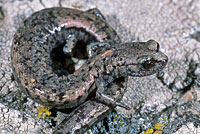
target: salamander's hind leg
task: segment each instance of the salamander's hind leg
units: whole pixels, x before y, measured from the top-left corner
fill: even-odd
[[[105,18],[101,12],[96,8],[92,8],[94,9],[90,9],[86,11],[88,12],[104,20],[105,20]]]
[[[66,42],[63,48],[63,52],[64,54],[72,56],[74,54],[72,52],[78,40],[76,36],[77,35],[71,34],[69,35],[68,36],[66,40]]]
[[[99,82],[99,81],[96,83],[97,87],[96,96],[95,98],[99,101],[109,106],[114,107],[119,106],[124,108],[128,110],[130,109],[130,107],[123,103],[117,101],[119,101],[119,98],[123,98],[121,97],[123,96],[117,95],[116,94],[117,89],[121,88],[115,84],[112,85],[111,88],[108,88],[106,87],[104,82]],[[114,92],[114,93],[112,92],[113,90]],[[114,97],[117,96],[117,98]]]

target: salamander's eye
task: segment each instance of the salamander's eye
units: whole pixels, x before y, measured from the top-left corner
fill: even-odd
[[[142,68],[146,70],[146,69],[150,69],[155,66],[155,62],[156,63],[154,59],[150,56],[143,56],[145,57],[140,57],[139,59],[139,63]]]
[[[143,68],[145,69],[149,69],[153,67],[154,65],[155,67],[155,62],[152,60],[148,60],[150,61],[147,61],[143,63],[142,64]]]

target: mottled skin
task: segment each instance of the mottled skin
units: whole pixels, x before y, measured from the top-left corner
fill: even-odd
[[[104,17],[100,14],[91,10],[84,12],[77,10],[65,8],[48,8],[35,13],[25,20],[23,24],[19,28],[14,37],[11,56],[12,59],[13,73],[20,86],[31,98],[37,102],[58,108],[72,108],[84,103],[90,94],[94,94],[96,100],[114,108],[117,105],[128,109],[128,107],[120,102],[120,101],[124,94],[128,76],[140,77],[150,75],[158,72],[164,68],[168,59],[166,55],[159,51],[159,45],[156,41],[150,40],[146,42],[136,42],[120,44],[120,40],[116,33],[105,21]],[[87,44],[88,59],[79,69],[71,73],[68,73],[65,67],[68,66],[68,59],[64,65],[55,64],[52,59],[57,57],[50,53],[56,48],[60,46],[64,58],[69,59],[74,56],[73,48],[74,50],[76,45],[82,45],[76,42],[81,41]]]

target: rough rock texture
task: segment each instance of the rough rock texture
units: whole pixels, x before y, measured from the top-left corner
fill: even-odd
[[[0,133],[51,133],[56,123],[51,120],[38,119],[37,114],[37,107],[40,105],[35,103],[24,95],[16,86],[12,76],[12,72],[10,66],[10,48],[12,43],[13,35],[22,20],[34,12],[47,7],[60,6],[74,8],[78,8],[81,10],[85,10],[96,7],[103,13],[106,18],[108,23],[117,31],[123,42],[138,41],[146,41],[149,39],[153,39],[159,42],[161,46],[161,51],[168,55],[169,59],[169,63],[163,72],[159,74],[143,78],[129,78],[128,89],[122,101],[133,108],[129,111],[120,108],[116,108],[117,113],[111,113],[105,120],[94,126],[90,132],[97,133],[103,133],[107,132],[112,133],[146,133],[152,130],[156,133],[160,131],[167,134],[173,133],[178,134],[196,134],[200,133],[200,117],[199,119],[200,106],[200,26],[199,22],[200,18],[200,0],[145,0],[136,1],[130,0],[81,0],[83,1],[75,0],[0,0],[0,90]]]

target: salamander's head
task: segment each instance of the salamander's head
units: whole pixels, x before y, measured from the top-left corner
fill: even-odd
[[[114,48],[117,50],[115,54],[116,54],[116,58],[115,62],[119,65],[116,66],[121,66],[120,70],[119,71],[123,73],[125,71],[128,75],[141,77],[144,76],[151,75],[160,71],[166,66],[168,59],[168,57],[163,53],[159,51],[159,45],[156,41],[152,40],[150,40],[146,42],[139,42],[127,43],[119,45],[118,46]]]

